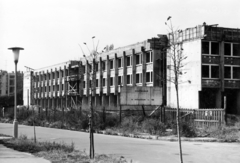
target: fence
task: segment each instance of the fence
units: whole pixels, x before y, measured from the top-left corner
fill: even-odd
[[[200,128],[213,126],[217,126],[225,124],[225,109],[214,108],[212,109],[182,109],[182,107],[179,111],[180,120],[192,123],[197,127]],[[170,108],[162,107],[160,113],[161,113],[160,120],[164,122],[170,121],[174,122],[176,119],[176,115],[177,109],[175,108]]]

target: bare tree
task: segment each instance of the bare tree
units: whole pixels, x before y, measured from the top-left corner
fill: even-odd
[[[87,69],[88,71],[86,73],[91,76],[92,80],[91,85],[91,95],[89,99],[90,114],[89,115],[89,125],[90,143],[90,158],[93,159],[94,159],[94,125],[94,111],[92,99],[94,96],[95,89],[96,73],[96,60],[99,54],[97,51],[98,45],[98,43],[95,50],[94,41],[95,36],[92,37],[93,43],[93,49],[94,50],[90,51],[86,43],[84,43],[86,46],[90,54],[87,57],[85,54],[83,50],[80,45],[79,45],[82,51],[83,55],[84,59],[85,58],[87,66],[91,67],[88,63],[88,61],[92,61],[92,70],[88,68]]]
[[[176,117],[177,131],[179,147],[180,161],[182,163],[183,163],[182,153],[181,136],[180,129],[180,125],[179,108],[180,110],[179,103],[179,86],[183,81],[181,80],[181,76],[186,73],[183,68],[184,68],[184,61],[187,57],[183,55],[183,41],[182,41],[180,36],[182,32],[182,30],[176,29],[173,27],[171,20],[171,16],[167,17],[167,22],[165,22],[165,25],[167,25],[169,32],[168,30],[168,34],[167,56],[167,68],[168,72],[167,81],[171,83],[175,86],[177,103],[177,112]]]

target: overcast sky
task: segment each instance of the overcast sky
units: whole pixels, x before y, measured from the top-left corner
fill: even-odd
[[[167,32],[167,29],[164,23],[168,16],[172,16],[173,24],[177,27],[183,29],[201,24],[205,22],[208,24],[218,24],[222,27],[240,28],[240,0],[145,0],[0,0],[0,69],[14,71],[14,65],[12,52],[6,48],[17,46],[23,47],[25,50],[20,52],[20,57],[18,65],[18,69],[24,71],[26,66],[36,69],[75,59],[82,57],[82,53],[78,44],[81,44],[87,54],[87,50],[83,43],[84,41],[88,44],[90,49],[92,49],[92,36],[96,36],[95,43],[99,40],[99,52],[107,45],[114,44],[115,48],[124,46],[145,40]]]

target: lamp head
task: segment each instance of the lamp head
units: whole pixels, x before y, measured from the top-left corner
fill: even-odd
[[[14,55],[14,62],[17,63],[19,58],[19,54],[20,50],[24,50],[24,48],[18,47],[12,47],[7,49],[11,50],[12,50],[12,51]]]

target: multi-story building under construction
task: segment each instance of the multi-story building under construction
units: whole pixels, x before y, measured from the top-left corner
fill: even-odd
[[[95,106],[101,106],[115,108],[119,105],[119,100],[122,86],[148,86],[153,87],[157,86],[162,88],[162,104],[172,107],[176,107],[176,94],[174,85],[166,80],[173,75],[168,69],[171,64],[171,60],[167,51],[169,34],[165,35],[157,35],[160,37],[150,39],[135,44],[101,53],[95,60],[96,66],[96,77],[92,85],[92,66],[94,60],[82,58],[78,61],[71,61],[32,71],[32,104],[39,105],[45,107],[86,107],[91,96]],[[224,96],[226,100],[226,113],[240,114],[240,30],[238,29],[217,27],[217,25],[209,25],[203,24],[195,27],[186,29],[177,33],[176,37],[181,42],[184,55],[188,57],[184,62],[186,74],[182,75],[182,79],[184,82],[179,85],[180,108],[223,108]],[[93,84],[94,89],[90,89]]]
[[[28,72],[31,77],[29,87],[32,87],[31,95],[29,100],[31,104],[38,105],[44,108],[71,108],[87,107],[88,105],[89,97],[92,97],[93,106],[102,106],[113,109],[119,105],[120,91],[120,86],[157,86],[164,87],[165,82],[161,80],[165,74],[163,73],[164,65],[166,62],[161,49],[166,41],[166,37],[154,38],[135,44],[101,53],[95,60],[96,68],[95,67],[96,77],[94,83],[93,96],[91,91],[93,67],[93,61],[90,57],[86,58],[81,58],[80,61],[70,61]],[[25,95],[25,105],[27,105],[26,101],[28,101]]]

